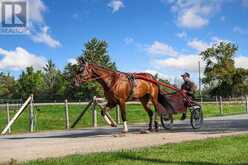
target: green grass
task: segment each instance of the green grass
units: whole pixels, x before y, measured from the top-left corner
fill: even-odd
[[[125,165],[129,164],[136,165],[160,164],[185,165],[225,165],[230,164],[234,165],[243,164],[248,164],[248,135],[241,135],[243,136],[223,137],[225,138],[210,139],[199,141],[186,142],[177,144],[168,144],[157,147],[154,147],[137,150],[128,150],[116,152],[100,153],[84,155],[73,155],[59,158],[42,160],[37,160],[24,163],[23,165],[44,165],[42,164],[51,165],[76,165],[80,164],[95,165]]]
[[[37,117],[36,131],[53,130],[63,130],[65,126],[64,121],[64,105],[51,105],[49,106],[41,106],[35,107],[36,119]],[[146,113],[141,105],[127,105],[127,113],[128,123],[144,123],[148,122],[148,117]],[[28,124],[28,107],[14,124],[12,127],[12,133],[24,132],[28,132],[29,129]],[[223,106],[224,114],[225,115],[244,113],[245,109],[244,105],[238,104],[226,104]],[[204,117],[213,116],[220,116],[219,107],[215,104],[204,104],[203,109],[204,113]],[[74,105],[69,106],[69,110],[70,124],[74,121],[85,106]],[[76,127],[77,128],[89,127],[92,126],[92,120],[90,108],[86,113],[84,117],[78,124]],[[6,110],[0,110],[0,131],[4,128],[6,124]],[[97,118],[98,126],[102,126],[106,125],[102,118],[100,114],[100,110],[98,108],[97,113],[99,114]],[[112,117],[115,119],[115,108],[111,112]],[[13,117],[15,111],[11,110],[11,116]],[[181,116],[176,114],[175,119],[177,119]]]
[[[223,115],[229,115],[245,113],[245,105],[243,104],[224,104],[223,107]],[[203,104],[203,108],[204,116],[208,117],[217,116],[221,116],[219,106],[218,106],[215,104]]]
[[[35,129],[40,131],[49,130],[61,130],[65,128],[64,113],[64,106],[62,105],[51,105],[47,106],[41,106],[35,107],[36,121],[37,119],[36,127]],[[134,123],[147,122],[148,118],[147,114],[144,110],[140,105],[128,105],[127,108],[129,109],[127,113],[129,121],[129,123]],[[23,113],[12,126],[12,132],[16,133],[17,132],[28,132],[29,128],[28,123],[28,109],[30,108],[26,108]],[[85,114],[84,116],[76,126],[75,128],[89,127],[92,126],[92,120],[91,109],[89,109]],[[70,105],[69,108],[69,112],[70,124],[72,124],[72,122],[76,120],[77,116],[78,116],[85,106],[75,105]],[[5,127],[7,118],[6,115],[6,111],[2,110],[0,110],[0,128],[1,130]],[[98,126],[102,126],[106,125],[106,124],[100,114],[100,109],[97,109],[97,122]],[[116,117],[116,112],[114,108],[110,113],[114,120]],[[10,116],[13,117],[15,113],[12,109]]]

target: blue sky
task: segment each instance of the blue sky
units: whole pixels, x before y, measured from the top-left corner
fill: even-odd
[[[229,41],[238,44],[239,48],[235,60],[236,66],[241,67],[248,68],[248,50],[247,46],[248,40],[248,0],[209,0],[204,1],[184,0],[76,0],[72,1],[52,0],[28,0],[29,4],[29,23],[30,33],[27,35],[0,35],[0,71],[9,72],[17,76],[26,67],[31,65],[38,69],[42,67],[48,59],[52,59],[58,68],[63,69],[66,64],[81,54],[84,43],[94,37],[105,40],[109,43],[109,53],[113,61],[115,61],[119,70],[128,72],[145,71],[153,73],[159,72],[161,76],[172,78],[179,77],[181,73],[186,71],[192,74],[193,79],[197,80],[197,67],[199,59],[199,52],[219,41]]]

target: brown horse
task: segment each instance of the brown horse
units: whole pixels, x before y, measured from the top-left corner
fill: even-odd
[[[145,73],[130,73],[116,72],[101,66],[94,64],[85,62],[85,61],[81,59],[79,71],[76,76],[76,84],[78,84],[93,80],[95,80],[100,83],[104,90],[104,94],[107,100],[107,103],[104,109],[101,113],[106,122],[113,127],[117,126],[115,122],[108,116],[106,112],[113,108],[117,105],[119,105],[123,122],[124,128],[122,132],[128,132],[126,116],[126,106],[125,102],[132,98],[133,99],[139,99],[149,116],[149,130],[152,130],[153,117],[153,113],[151,109],[148,104],[150,100],[153,104],[155,108],[155,119],[154,123],[156,131],[158,128],[158,124],[156,120],[157,112],[157,107],[158,103],[157,100],[159,89],[158,85],[141,79],[136,79],[135,76],[140,75],[147,78],[155,80],[155,79],[151,74]]]

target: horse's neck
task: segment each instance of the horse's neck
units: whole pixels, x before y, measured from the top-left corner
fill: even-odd
[[[109,71],[106,69],[95,66],[94,66],[93,70],[96,77],[96,78],[100,78],[96,80],[98,81],[96,82],[98,82],[103,86],[104,90],[110,90],[113,84],[113,81],[115,81],[114,78],[115,77],[114,74],[117,74],[111,71]]]

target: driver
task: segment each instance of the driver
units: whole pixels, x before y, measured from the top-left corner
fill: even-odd
[[[192,99],[194,98],[194,94],[196,90],[196,88],[197,88],[195,84],[190,78],[190,74],[186,72],[182,75],[180,76],[183,78],[184,82],[181,87],[181,91],[182,90]],[[186,117],[186,112],[182,114],[181,120],[184,120]]]

